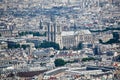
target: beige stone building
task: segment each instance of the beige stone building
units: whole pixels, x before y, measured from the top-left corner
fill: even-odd
[[[5,42],[0,42],[0,49],[7,49],[8,48],[8,44]]]
[[[60,47],[61,48],[65,47],[68,48],[75,47],[81,42],[85,42],[92,43],[93,41],[93,37],[90,31],[88,30],[81,30],[77,31],[62,31],[60,34],[56,35],[56,43],[59,43]]]
[[[6,29],[4,30],[5,29],[1,30],[0,31],[1,36],[8,37],[10,37],[12,35],[12,31]]]

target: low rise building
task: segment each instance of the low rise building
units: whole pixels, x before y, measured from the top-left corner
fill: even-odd
[[[7,29],[3,30],[0,30],[1,37],[2,36],[7,37],[11,37],[12,35],[12,31],[10,30],[5,30]]]
[[[8,44],[5,42],[0,42],[0,49],[7,49],[8,48]]]

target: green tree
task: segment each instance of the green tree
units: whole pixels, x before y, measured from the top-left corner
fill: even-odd
[[[52,47],[57,50],[59,50],[60,49],[59,44],[58,44],[54,42],[52,42],[44,41],[44,42],[40,44],[39,48],[47,48]]]
[[[20,44],[17,44],[13,47],[16,48],[20,48]]]
[[[20,44],[14,43],[12,44],[8,44],[8,48],[11,49],[16,48],[20,48]]]
[[[24,36],[28,34],[33,34],[33,36],[46,36],[46,32],[42,33],[29,31],[24,31],[26,32],[21,32],[17,33],[20,35],[18,36]]]
[[[33,32],[33,36],[43,36],[38,32]]]
[[[78,50],[83,48],[83,44],[84,43],[80,42],[77,47]]]
[[[100,39],[99,38],[99,43],[103,44],[103,41]]]
[[[64,60],[62,59],[56,59],[54,62],[55,66],[57,67],[64,66],[66,64]]]
[[[91,57],[87,58],[83,58],[82,60],[83,62],[93,60],[97,60],[95,58]]]
[[[25,49],[31,46],[27,45],[21,45],[22,48]]]
[[[120,25],[120,22],[118,22],[118,25]]]
[[[113,38],[114,40],[118,40],[119,39],[119,35],[118,32],[113,32]]]
[[[45,32],[44,31],[43,36],[47,36],[47,32]]]
[[[54,56],[55,55],[51,55],[50,58],[53,58]]]
[[[116,58],[115,56],[115,61],[120,62],[120,56],[119,54]]]
[[[63,50],[67,50],[67,49],[64,45]]]

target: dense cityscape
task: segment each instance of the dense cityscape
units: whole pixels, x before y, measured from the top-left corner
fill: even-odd
[[[0,80],[120,80],[120,0],[0,0]]]

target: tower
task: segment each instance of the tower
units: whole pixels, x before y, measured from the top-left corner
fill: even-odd
[[[53,42],[57,41],[56,40],[56,24],[51,22],[49,23],[47,23],[47,33],[48,41]]]
[[[97,7],[100,7],[100,0],[98,0],[97,3]]]
[[[49,42],[54,42],[60,44],[61,44],[61,34],[62,28],[59,23],[51,22],[49,23],[47,23],[47,37]]]
[[[43,29],[43,24],[42,20],[40,20],[39,27],[40,30]]]

